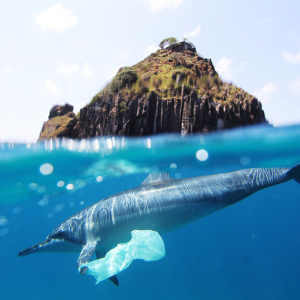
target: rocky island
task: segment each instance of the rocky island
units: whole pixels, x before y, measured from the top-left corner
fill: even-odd
[[[267,123],[261,103],[253,96],[233,84],[222,81],[218,75],[211,60],[202,57],[191,42],[186,40],[179,42],[174,38],[167,38],[160,43],[160,49],[132,67],[121,68],[112,80],[104,89],[94,96],[90,103],[83,107],[75,117],[72,105],[54,106],[50,111],[49,120],[44,123],[39,139],[47,139],[57,137],[80,138],[87,138],[108,135],[141,136],[164,133],[179,133],[184,134],[201,133],[263,123]]]

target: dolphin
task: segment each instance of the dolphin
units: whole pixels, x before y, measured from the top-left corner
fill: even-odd
[[[120,243],[129,242],[132,230],[153,230],[162,235],[193,222],[244,199],[258,191],[293,179],[300,183],[300,164],[292,168],[257,168],[245,169],[227,173],[181,179],[173,179],[166,173],[150,174],[138,187],[124,191],[106,198],[84,209],[70,217],[53,230],[51,234],[42,242],[19,252],[19,256],[23,256],[38,252],[72,252],[81,251],[77,263],[78,269],[83,264],[87,264],[95,251],[97,258],[104,257],[106,253]],[[118,286],[118,279],[114,276],[111,279]],[[87,268],[82,268],[80,273],[85,274]]]

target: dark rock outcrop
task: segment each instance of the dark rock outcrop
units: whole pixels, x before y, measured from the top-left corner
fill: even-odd
[[[54,106],[50,111],[48,119],[48,121],[44,122],[41,133],[40,132],[39,140],[45,139],[52,138],[56,137],[60,135],[62,131],[64,131],[68,124],[74,119],[76,119],[75,115],[73,112],[73,106],[69,105],[70,104],[66,104],[62,106],[58,105]]]
[[[141,136],[163,133],[179,133],[184,134],[208,132],[262,123],[267,123],[265,116],[260,104],[255,97],[249,101],[232,102],[223,106],[214,102],[210,96],[204,96],[200,97],[193,91],[187,95],[183,85],[180,99],[174,98],[166,100],[159,97],[155,92],[151,92],[146,96],[137,97],[128,99],[128,95],[120,93],[116,94],[112,98],[100,97],[97,102],[85,107],[80,110],[80,117],[71,119],[67,126],[57,135],[58,137],[79,138],[87,138],[108,135]]]
[[[48,118],[49,120],[58,116],[62,116],[67,115],[70,117],[74,117],[75,116],[73,112],[73,106],[66,103],[65,105],[59,105],[53,106],[51,110],[50,111]]]
[[[190,43],[183,41],[184,42],[176,43],[174,44],[169,46],[168,49],[172,50],[172,52],[182,52],[187,51],[196,52],[196,48]]]

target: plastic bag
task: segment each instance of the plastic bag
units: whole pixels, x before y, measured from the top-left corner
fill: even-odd
[[[79,273],[82,268],[87,267],[87,271],[86,274],[94,276],[96,280],[96,284],[122,271],[128,267],[134,259],[142,259],[146,261],[153,261],[161,259],[165,256],[165,250],[164,243],[161,237],[157,232],[149,230],[137,231],[139,230],[135,230],[131,232],[132,238],[128,243],[122,244],[118,244],[118,246],[109,251],[104,258],[96,260],[80,266]]]

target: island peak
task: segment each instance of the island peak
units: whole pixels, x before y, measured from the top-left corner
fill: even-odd
[[[55,118],[45,122],[39,139],[54,137],[85,138],[106,135],[121,135],[136,136],[172,132],[176,132],[184,134],[206,132],[263,123],[267,123],[261,104],[257,99],[242,89],[230,83],[224,82],[217,73],[211,60],[204,58],[196,51],[196,47],[190,42],[186,40],[179,42],[173,37],[163,40],[159,45],[160,49],[135,65],[120,68],[114,78],[105,88],[95,95],[89,104],[82,108],[77,116],[70,115],[70,106],[52,109],[53,113],[59,123],[55,127]],[[61,114],[67,117],[63,121]]]

